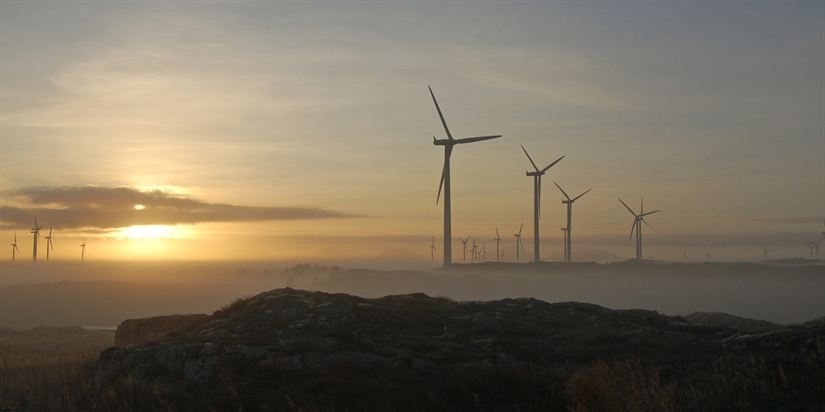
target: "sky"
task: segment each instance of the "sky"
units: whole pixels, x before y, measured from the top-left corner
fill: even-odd
[[[522,261],[532,258],[533,182],[522,144],[540,168],[565,155],[543,178],[541,225],[542,259],[561,260],[566,210],[554,181],[572,196],[593,189],[573,205],[573,260],[596,256],[635,257],[635,243],[629,239],[633,217],[618,199],[637,211],[662,210],[646,218],[643,255],[666,260],[692,259],[759,260],[769,258],[808,257],[811,251],[804,241],[817,241],[825,230],[825,7],[822,1],[650,2],[389,2],[355,1],[266,2],[1,1],[0,12],[0,261],[10,261],[16,235],[16,259],[31,260],[34,219],[42,226],[39,256],[43,260],[48,230],[53,230],[51,260],[80,260],[83,242],[87,260],[219,260],[363,257],[412,252],[429,261],[431,242],[436,245],[435,263],[441,261],[443,209],[436,201],[444,154],[431,140],[447,137],[427,86],[431,87],[454,137],[502,134],[499,139],[456,146],[451,156],[453,261],[462,262],[461,238],[472,237],[494,258],[496,228],[506,260],[515,259],[515,234],[524,223]]]

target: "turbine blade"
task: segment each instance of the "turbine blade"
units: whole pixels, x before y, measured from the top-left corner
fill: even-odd
[[[647,225],[651,230],[655,231],[656,230],[643,219],[640,219],[641,222],[645,223],[645,225]]]
[[[500,238],[499,232],[496,226],[495,231],[496,229],[496,237],[497,239]]]
[[[522,144],[521,147],[536,171],[539,171],[539,169]]]
[[[633,235],[637,225],[638,218],[636,219],[634,219],[631,229],[630,235],[628,241],[632,240]]]
[[[480,141],[493,139],[503,136],[501,135],[491,135],[489,136],[483,136],[464,138],[458,139],[454,139],[456,144],[470,143]]]
[[[536,176],[537,193],[537,197],[536,201],[538,208],[537,213],[537,217],[540,221],[541,217],[541,175]]]
[[[578,199],[580,198],[589,192],[593,188],[589,189],[578,196],[572,199],[571,202],[573,202]]]
[[[658,212],[661,210],[657,210],[653,211],[645,213],[638,215],[641,217],[653,214]]]
[[[619,198],[618,200],[623,204],[632,215],[637,216],[632,210],[629,206],[628,206]]]
[[[566,156],[563,156],[561,157],[552,163],[548,165],[548,166],[541,170],[542,173],[545,172],[554,165],[564,158]]]
[[[523,227],[523,223],[522,223],[519,230],[518,235],[520,236],[522,232]]]
[[[447,163],[446,165],[446,161],[443,166],[441,178],[440,180],[438,192],[436,204],[438,204],[440,199],[440,197],[445,179],[446,173]]]
[[[433,92],[430,86],[428,86],[430,92],[442,123],[448,138],[448,139],[453,140],[453,139],[447,125],[443,115],[438,104]]]
[[[554,183],[557,187],[563,194],[568,201],[570,200],[570,198],[566,192],[555,182]]]

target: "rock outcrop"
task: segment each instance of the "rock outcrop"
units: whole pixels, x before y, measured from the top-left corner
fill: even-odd
[[[720,358],[732,369],[760,353],[766,366],[753,377],[755,386],[778,376],[773,361],[784,367],[783,373],[796,366],[782,359],[793,354],[804,357],[805,379],[825,378],[824,329],[804,329],[804,339],[784,339],[782,330],[756,340],[738,339],[731,329],[697,325],[680,318],[643,310],[612,310],[586,303],[549,303],[532,299],[509,299],[485,302],[460,302],[414,294],[366,299],[348,295],[278,289],[235,302],[207,317],[181,320],[182,329],[173,331],[173,320],[132,321],[125,327],[121,342],[149,341],[153,343],[110,348],[101,354],[98,370],[103,391],[115,397],[139,392],[143,407],[232,410],[559,410],[574,405],[567,384],[572,373],[595,361],[622,362],[632,358],[658,369],[649,379],[666,379],[682,389],[672,401],[684,411],[725,407],[725,389],[742,383],[725,378],[704,389],[696,386],[719,378]],[[787,388],[778,388],[777,393],[769,391],[751,403],[738,402],[755,410],[787,405]],[[792,403],[796,408],[825,407],[825,395],[814,396],[804,390]],[[163,325],[160,334],[137,330],[153,325]],[[783,347],[765,346],[772,338],[785,342]],[[695,396],[697,389],[707,392],[700,398]]]

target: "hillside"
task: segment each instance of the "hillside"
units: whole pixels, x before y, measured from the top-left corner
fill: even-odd
[[[120,346],[102,352],[99,364],[100,389],[115,403],[137,398],[142,409],[297,410],[567,410],[603,410],[608,404],[647,406],[647,410],[789,410],[804,411],[825,410],[825,393],[820,388],[825,379],[825,329],[821,324],[746,335],[724,327],[702,326],[647,310],[613,310],[585,303],[549,303],[534,299],[459,302],[417,293],[369,299],[348,295],[285,289],[269,290],[250,298],[237,300],[208,317],[165,317],[124,322],[118,330]],[[154,342],[130,344],[150,336]]]

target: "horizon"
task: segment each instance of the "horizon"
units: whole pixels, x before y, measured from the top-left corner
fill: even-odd
[[[54,262],[81,261],[81,243],[87,242],[85,261],[277,261],[319,259],[324,251],[352,260],[374,259],[388,249],[408,250],[428,263],[433,236],[436,244],[435,265],[442,261],[443,213],[436,199],[444,152],[431,141],[447,137],[427,86],[431,87],[454,137],[502,134],[500,139],[461,147],[452,154],[452,262],[463,263],[460,237],[475,236],[494,260],[496,227],[507,262],[515,260],[514,234],[523,223],[521,263],[533,260],[533,178],[525,172],[565,156],[544,175],[541,208],[541,260],[563,260],[564,197],[553,182],[572,195],[593,189],[573,207],[572,260],[583,261],[595,253],[625,261],[635,256],[635,243],[628,239],[633,218],[618,199],[637,212],[642,198],[647,211],[662,210],[646,220],[642,258],[667,261],[762,261],[792,258],[823,260],[805,243],[825,239],[825,4],[805,1],[719,4],[668,3],[384,4],[340,3],[69,3],[1,2],[0,9],[0,263],[11,262],[15,231],[18,261],[32,261],[32,224],[42,225],[37,262],[46,261],[45,236],[53,225]]]

